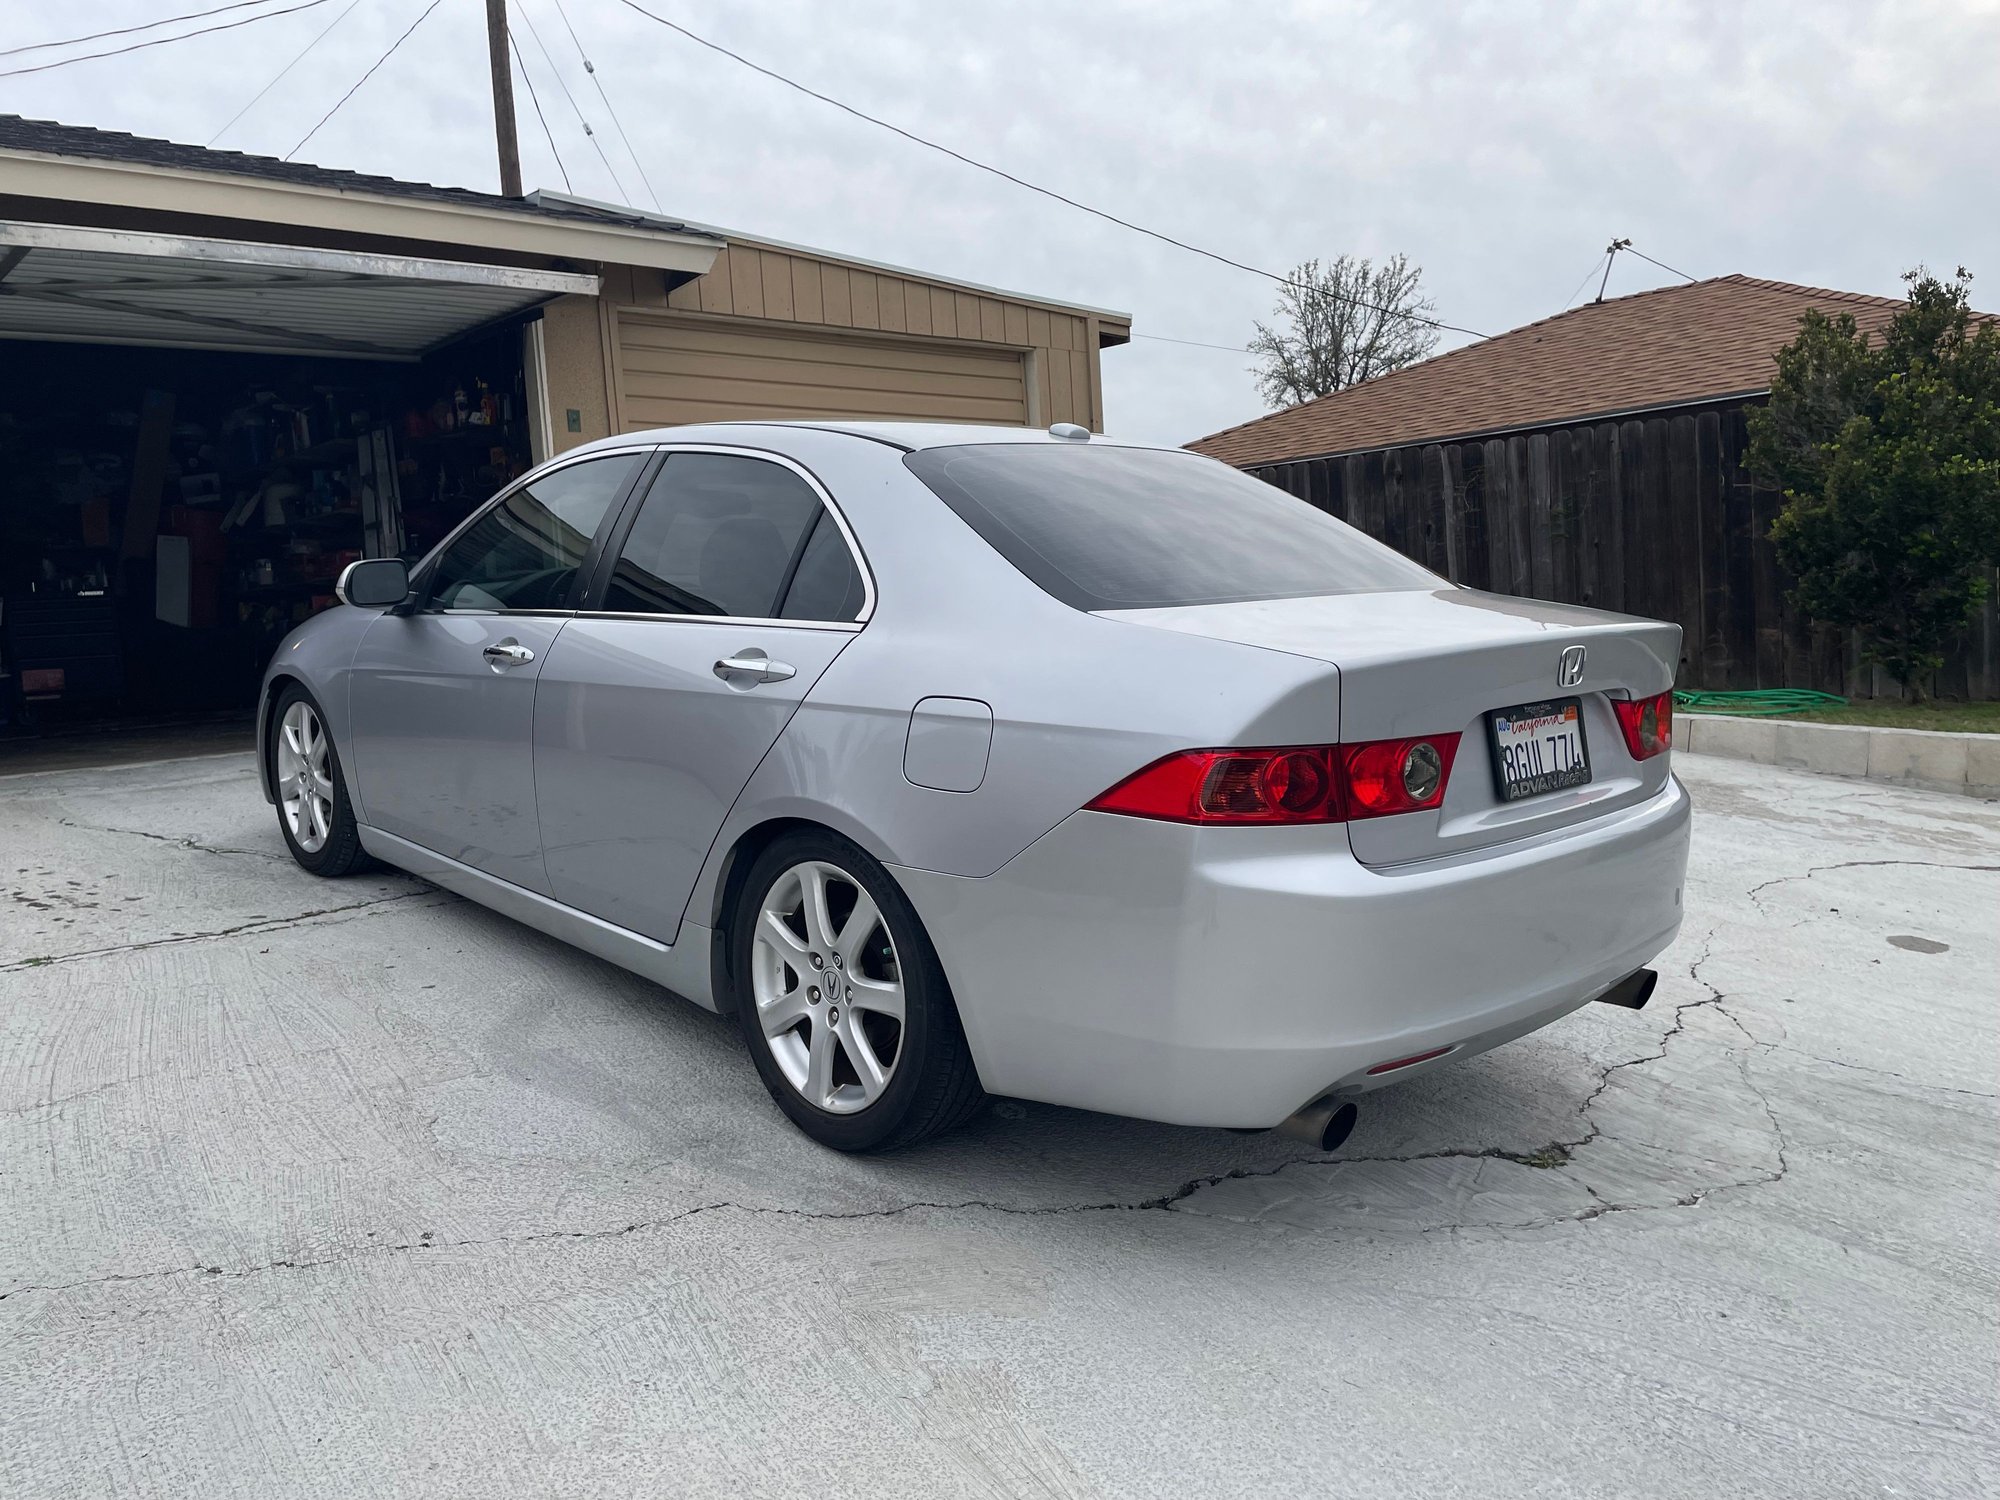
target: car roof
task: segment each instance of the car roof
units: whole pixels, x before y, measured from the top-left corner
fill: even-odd
[[[881,422],[828,418],[778,421],[717,422],[626,432],[585,446],[625,446],[637,443],[739,440],[754,432],[830,431],[882,443],[908,451],[979,444],[1073,444],[1078,439],[1054,437],[1049,430],[1006,425],[923,422]],[[1091,434],[1090,443],[1124,447],[1159,447],[1164,445],[1133,443]]]

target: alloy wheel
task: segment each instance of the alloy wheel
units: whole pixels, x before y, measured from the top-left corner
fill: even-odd
[[[305,700],[294,701],[282,717],[277,748],[277,775],[279,803],[289,831],[298,848],[309,854],[322,850],[330,835],[333,822],[333,783],[330,741],[316,712]]]
[[[854,1114],[879,1100],[893,1075],[900,1055],[905,1019],[903,972],[891,935],[873,898],[852,875],[825,861],[805,861],[786,870],[771,884],[758,908],[751,952],[751,985],[763,1041],[789,1084],[814,1107],[836,1114]]]

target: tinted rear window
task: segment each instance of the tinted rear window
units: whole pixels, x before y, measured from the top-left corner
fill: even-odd
[[[904,461],[940,498],[1029,579],[1066,604],[1087,611],[1207,604],[1245,600],[1440,587],[1440,578],[1356,530],[1282,491],[1213,460],[1170,451],[1082,445],[997,444],[931,449],[910,454]]]

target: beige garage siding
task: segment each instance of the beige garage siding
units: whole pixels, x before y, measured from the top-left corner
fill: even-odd
[[[619,308],[615,321],[621,428],[629,430],[708,420],[813,417],[936,420],[1025,424],[1030,418],[1026,356],[1019,350],[986,348],[934,339],[903,340],[746,325],[734,320],[658,317]]]

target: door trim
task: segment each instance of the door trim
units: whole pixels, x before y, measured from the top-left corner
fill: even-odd
[[[665,944],[459,862],[406,839],[362,823],[358,828],[363,848],[374,857],[512,919],[659,984],[683,998],[712,1012],[719,1008],[712,985],[709,929],[684,918],[675,944]]]

